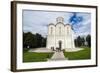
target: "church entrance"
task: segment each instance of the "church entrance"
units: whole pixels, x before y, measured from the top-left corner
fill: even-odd
[[[59,49],[61,52],[62,45],[62,41],[59,41]]]

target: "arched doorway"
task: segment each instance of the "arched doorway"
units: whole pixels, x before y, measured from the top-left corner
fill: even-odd
[[[59,49],[61,52],[62,45],[62,41],[59,41]]]

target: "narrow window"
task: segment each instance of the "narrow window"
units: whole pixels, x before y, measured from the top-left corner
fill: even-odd
[[[59,27],[59,35],[61,35],[61,27]]]

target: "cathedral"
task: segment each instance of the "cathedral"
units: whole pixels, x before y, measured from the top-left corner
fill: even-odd
[[[73,37],[74,33],[70,24],[64,24],[64,18],[63,17],[59,17],[57,18],[56,19],[56,23],[54,24],[55,23],[50,23],[48,26],[48,32],[47,39],[46,48],[51,49],[53,48],[55,50],[58,48],[62,49],[60,50],[66,49],[64,50],[68,49],[72,48],[71,49],[75,48],[74,39],[74,35]]]

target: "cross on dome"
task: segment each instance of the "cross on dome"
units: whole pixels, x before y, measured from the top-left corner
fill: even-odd
[[[57,18],[56,19],[57,23],[63,23],[64,22],[64,18],[63,17],[59,17]]]

